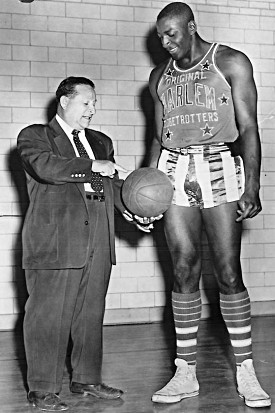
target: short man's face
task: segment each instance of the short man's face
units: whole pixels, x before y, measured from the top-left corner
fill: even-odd
[[[95,106],[96,104],[96,94],[94,89],[90,85],[82,84],[76,86],[76,94],[70,97],[62,96],[60,100],[60,104],[63,110],[62,111],[63,118],[68,125],[75,129],[81,130],[89,127],[92,117],[96,112]]]
[[[170,53],[174,60],[179,60],[185,57],[188,53],[190,49],[190,45],[191,37],[188,28],[188,23],[184,23],[180,17],[164,17],[157,22],[157,32],[160,39],[164,48]]]

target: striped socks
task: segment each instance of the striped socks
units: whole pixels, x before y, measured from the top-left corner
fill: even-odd
[[[199,323],[201,316],[201,303],[200,290],[194,293],[184,294],[172,292],[172,302],[177,344],[177,358],[185,360],[189,365],[196,365],[197,343],[197,334]]]
[[[229,295],[220,294],[220,306],[222,314],[230,336],[230,340],[232,345],[236,360],[236,364],[239,365],[246,359],[252,359],[252,351],[251,328],[251,314],[250,299],[247,290],[240,293]]]

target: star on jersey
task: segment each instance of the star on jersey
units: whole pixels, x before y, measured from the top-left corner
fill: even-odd
[[[222,97],[219,97],[220,102],[221,100],[221,105],[228,105],[228,103],[229,97],[226,97],[223,93]]]
[[[168,71],[164,74],[166,80],[172,77],[173,75],[174,70],[171,70],[169,67]]]
[[[212,131],[213,127],[209,127],[208,123],[206,123],[204,128],[200,128],[203,132],[203,136],[207,135],[207,134],[211,136],[212,136]]]
[[[165,132],[166,140],[171,140],[171,139],[173,135],[173,133],[168,129],[166,133]]]
[[[208,62],[210,61],[206,60],[205,63],[202,63],[200,64],[202,68],[202,71],[206,70],[210,70],[210,66],[213,64]]]

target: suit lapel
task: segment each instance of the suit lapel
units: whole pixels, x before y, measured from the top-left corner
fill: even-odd
[[[74,149],[68,137],[55,118],[53,118],[49,124],[48,135],[49,138],[52,143],[53,149],[59,154],[65,157],[72,158],[76,156]],[[88,142],[91,147],[95,157],[95,159],[101,160],[105,160],[107,159],[105,143],[103,141],[97,133],[90,129],[85,129],[85,135]],[[83,184],[76,184],[84,198],[84,188]],[[108,186],[106,181],[103,177],[104,191]]]
[[[51,122],[49,124],[49,139],[52,141],[54,150],[56,148],[57,152],[62,156],[69,158],[71,158],[76,157],[74,149],[68,137],[57,121],[54,117]],[[85,192],[84,189],[84,185],[81,183],[75,183],[75,184],[79,190],[86,204]]]
[[[60,154],[61,155],[67,157],[74,157],[75,155],[74,149],[69,139],[66,134],[57,121],[54,117],[49,124],[50,129],[49,130],[51,141],[52,139]],[[85,129],[85,135],[87,140],[93,151],[95,158],[102,160],[106,159],[106,149],[104,144],[100,138],[100,136],[90,129]]]
[[[60,155],[71,158],[75,156],[74,148],[73,147],[68,137],[57,121],[54,117],[51,122],[49,124],[51,137],[54,143],[54,144],[57,148]]]

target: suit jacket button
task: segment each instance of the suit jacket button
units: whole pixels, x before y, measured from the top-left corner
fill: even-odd
[[[86,219],[85,224],[86,225],[90,224],[89,223]]]

